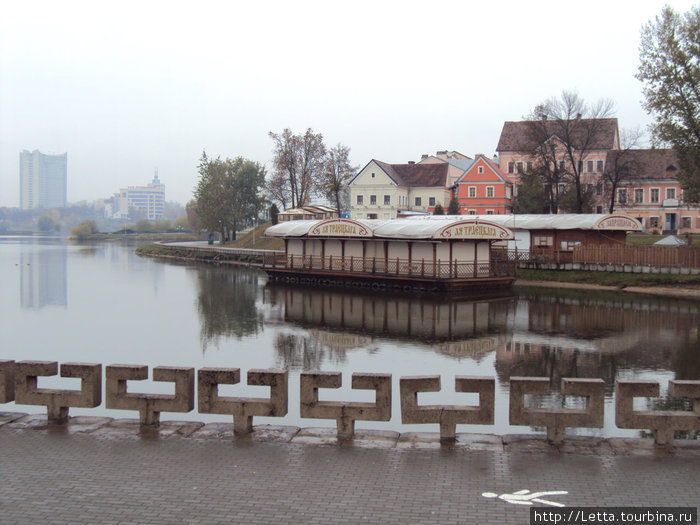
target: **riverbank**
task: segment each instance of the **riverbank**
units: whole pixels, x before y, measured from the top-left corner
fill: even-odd
[[[528,287],[615,292],[622,292],[700,300],[700,276],[665,274],[637,274],[605,272],[557,271],[539,270],[520,270],[514,287]],[[263,260],[258,250],[247,250],[216,245],[208,252],[204,243],[197,243],[204,245],[195,249],[191,246],[147,245],[137,248],[136,253],[142,256],[221,264],[236,264],[252,266],[259,266]]]

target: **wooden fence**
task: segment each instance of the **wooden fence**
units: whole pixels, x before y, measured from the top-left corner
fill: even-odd
[[[576,246],[573,251],[573,263],[592,264],[605,264],[628,265],[675,268],[691,268],[696,269],[700,268],[700,247],[681,246],[677,247],[651,246],[637,246],[622,245],[618,246]]]

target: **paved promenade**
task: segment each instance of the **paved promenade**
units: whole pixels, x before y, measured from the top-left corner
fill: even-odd
[[[0,523],[148,524],[213,523],[380,523],[529,524],[529,507],[486,496],[509,494],[523,490],[560,493],[539,496],[543,500],[570,506],[696,506],[700,500],[700,448],[694,444],[664,454],[645,443],[601,455],[593,454],[595,448],[581,447],[557,453],[543,442],[516,447],[465,446],[449,450],[438,446],[382,449],[380,442],[349,446],[249,440],[210,435],[208,439],[184,437],[186,433],[169,431],[166,424],[160,437],[141,437],[133,424],[116,425],[109,431],[89,430],[89,425],[70,426],[59,430],[33,423],[23,428],[11,428],[11,424],[0,425]],[[316,443],[331,442],[317,436]]]

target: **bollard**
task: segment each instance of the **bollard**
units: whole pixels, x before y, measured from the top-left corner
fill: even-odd
[[[660,388],[658,382],[650,380],[616,380],[616,396],[615,419],[616,425],[620,428],[645,429],[652,429],[654,436],[655,444],[661,446],[672,445],[675,431],[690,430],[700,430],[700,381],[669,381],[669,396],[680,398],[688,398],[693,400],[693,412],[677,410],[657,411],[635,411],[633,405],[634,397],[658,397]]]
[[[270,398],[254,398],[219,396],[218,391],[218,384],[238,384],[240,380],[240,368],[203,368],[198,370],[198,409],[200,413],[227,414],[233,415],[234,427],[234,434],[244,434],[252,432],[254,416],[283,417],[288,413],[288,370],[263,370],[257,369],[249,370],[247,374],[247,385],[270,386]]]
[[[153,381],[175,382],[175,395],[142,393],[127,393],[127,380],[143,380],[148,378],[148,367],[144,365],[127,365],[115,364],[106,367],[106,408],[110,409],[131,410],[139,411],[141,426],[159,426],[160,418],[160,412],[188,412],[194,409],[194,368],[170,367],[153,367]]]
[[[455,376],[455,391],[462,393],[479,393],[479,406],[459,405],[418,405],[418,392],[439,392],[441,388],[441,379],[439,375],[430,376],[415,376],[401,377],[400,382],[402,422],[409,424],[436,423],[440,425],[440,441],[452,441],[456,439],[456,424],[475,424],[492,425],[494,421],[495,389],[495,382],[494,378],[483,377]]]
[[[350,439],[354,436],[355,420],[389,421],[391,417],[391,374],[353,373],[351,383],[353,389],[367,389],[376,391],[375,403],[353,402],[319,401],[318,396],[318,388],[339,388],[342,383],[341,372],[303,372],[300,377],[300,417],[324,419],[335,419],[337,424],[337,431],[339,439]]]
[[[510,382],[509,423],[513,425],[547,426],[547,439],[552,442],[558,444],[563,441],[566,427],[602,428],[604,423],[604,392],[605,384],[602,379],[567,378],[562,379],[562,394],[587,397],[587,408],[581,409],[524,408],[524,395],[529,394],[537,394],[542,395],[550,393],[549,378],[511,377]]]
[[[69,407],[79,407],[92,408],[101,405],[102,375],[102,365],[87,363],[62,363],[60,369],[60,377],[81,378],[81,390],[46,389],[37,387],[38,376],[55,376],[58,371],[58,363],[54,361],[20,361],[14,367],[15,385],[14,395],[16,404],[38,405],[47,406],[47,419],[50,424],[65,424],[68,420]]]
[[[14,400],[15,385],[14,372],[14,361],[10,360],[0,360],[0,403],[8,403]]]

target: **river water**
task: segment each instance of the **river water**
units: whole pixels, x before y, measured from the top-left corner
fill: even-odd
[[[343,388],[321,390],[321,400],[373,401],[373,392],[350,390],[351,372],[391,373],[393,377],[392,419],[388,422],[358,422],[356,427],[403,431],[437,431],[437,425],[402,425],[399,400],[399,377],[415,375],[441,375],[442,392],[419,394],[420,404],[476,404],[477,395],[454,393],[455,375],[496,377],[496,410],[494,426],[459,425],[457,431],[501,434],[538,432],[542,430],[508,424],[508,381],[511,376],[549,377],[553,395],[527,397],[530,406],[580,407],[581,398],[564,398],[559,394],[562,377],[601,378],[606,382],[605,428],[569,430],[571,434],[606,436],[639,436],[641,431],[616,429],[614,422],[614,383],[616,379],[653,379],[661,382],[661,398],[635,400],[635,408],[688,408],[687,403],[667,399],[667,381],[674,379],[700,379],[700,302],[642,297],[637,295],[518,289],[511,295],[469,300],[426,299],[415,296],[361,295],[337,291],[268,285],[265,273],[254,269],[159,260],[136,256],[133,245],[115,243],[73,244],[58,238],[0,236],[0,331],[3,335],[0,359],[139,364],[150,366],[240,367],[242,379],[251,368],[285,368],[289,370],[289,414],[284,418],[255,418],[256,424],[285,424],[301,426],[335,426],[333,421],[299,418],[299,374],[309,370],[341,371],[343,375]],[[163,413],[161,420],[231,421],[230,416],[197,414],[196,410],[187,414]],[[240,385],[220,386],[220,394],[265,397],[270,389]],[[173,393],[172,383],[129,382],[129,391]],[[70,414],[106,415],[119,418],[137,417],[137,412],[106,410],[103,406],[93,409],[71,409]],[[79,388],[78,379],[41,378],[40,387]],[[5,404],[0,410],[40,412],[39,408]]]

